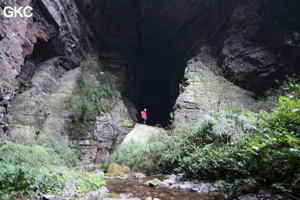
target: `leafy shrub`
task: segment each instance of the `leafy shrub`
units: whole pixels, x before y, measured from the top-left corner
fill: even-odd
[[[76,190],[82,192],[87,192],[91,190],[95,190],[106,185],[106,183],[103,177],[104,176],[102,176],[98,174],[86,172],[79,172],[66,168],[64,168],[64,170],[63,174],[67,174],[66,175],[62,175],[63,180],[67,180],[71,178],[70,174],[72,174],[72,177],[74,177],[76,181]]]
[[[13,196],[22,196],[24,195],[35,196],[39,193],[44,193],[61,191],[63,187],[63,183],[64,182],[60,181],[58,174],[52,173],[48,170],[33,168],[28,164],[24,163],[16,165],[10,163],[4,162],[0,162],[0,175],[1,179],[0,184],[0,195],[1,199],[14,199]]]
[[[300,136],[300,98],[300,84],[295,84],[297,85],[291,85],[291,87],[295,90],[285,95],[287,96],[280,96],[279,99],[279,103],[278,107],[274,109],[272,113],[266,119],[268,128],[272,129],[273,132],[284,133],[289,133],[295,136]]]
[[[62,175],[55,174],[51,169],[43,168],[35,168],[26,163],[22,163],[17,165],[1,161],[0,164],[0,175],[1,179],[0,184],[0,199],[15,199],[12,197],[18,197],[23,199],[27,196],[33,197],[39,194],[43,194],[47,193],[58,194],[62,192],[65,182],[71,178],[70,173],[75,178],[76,182],[76,190],[82,192],[86,192],[90,190],[94,190],[99,188],[105,186],[105,182],[102,176],[98,174],[94,174],[86,172],[78,172],[64,167]]]
[[[262,110],[269,112],[272,112],[273,109],[278,106],[278,98],[279,96],[283,96],[294,91],[294,88],[290,86],[293,85],[299,84],[300,80],[299,78],[298,78],[294,75],[290,76],[286,76],[285,79],[286,80],[281,81],[277,80],[274,81],[279,85],[277,88],[271,88],[267,90],[264,94],[264,97],[260,98],[255,105],[254,105],[252,110],[258,112]]]
[[[247,112],[241,113],[232,113],[220,112],[222,113],[208,114],[204,115],[195,122],[186,126],[183,126],[183,128],[179,129],[182,133],[180,138],[188,139],[189,143],[193,144],[198,147],[202,147],[206,144],[215,143],[227,143],[233,140],[241,139],[244,135],[256,129],[255,123],[257,123],[257,119],[254,113]]]
[[[108,165],[114,162],[131,167],[136,166],[140,168],[145,169],[150,171],[155,169],[152,168],[154,164],[153,163],[149,163],[149,161],[155,161],[159,160],[162,155],[169,147],[173,141],[173,138],[167,135],[163,134],[162,134],[148,142],[144,143],[131,143],[125,144],[118,149],[114,151],[112,155],[108,158],[105,164]]]

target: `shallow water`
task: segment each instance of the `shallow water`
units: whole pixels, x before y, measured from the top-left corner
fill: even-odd
[[[121,194],[122,193],[128,194],[132,194],[132,197],[137,197],[141,199],[145,199],[146,197],[150,196],[153,198],[158,198],[161,200],[209,200],[214,199],[214,198],[213,194],[209,194],[193,192],[188,192],[177,189],[160,188],[156,189],[152,187],[143,185],[143,183],[150,179],[145,179],[140,182],[138,181],[140,180],[132,179],[122,179],[124,180],[116,179],[110,179],[108,180],[107,181],[107,187],[111,193]]]

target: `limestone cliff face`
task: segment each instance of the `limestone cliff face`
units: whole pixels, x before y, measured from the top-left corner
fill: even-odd
[[[107,102],[113,108],[108,112],[103,112],[96,118],[93,129],[75,136],[74,138],[74,132],[69,128],[72,123],[71,100],[77,87],[77,81],[79,77],[92,82],[97,82],[95,71],[103,70],[97,60],[97,56],[89,56],[79,67],[66,71],[58,62],[59,58],[53,58],[41,63],[31,80],[32,86],[27,90],[18,95],[12,103],[10,126],[10,130],[6,139],[25,142],[30,140],[40,134],[51,134],[60,142],[65,144],[72,140],[74,144],[78,144],[83,151],[82,160],[85,163],[102,163],[105,158],[107,158],[111,150],[116,148],[122,141],[133,125],[128,110],[121,99],[120,93],[117,92],[117,96],[113,101]],[[116,81],[119,79],[115,77],[112,81]]]
[[[110,1],[102,0],[42,0],[38,1],[24,0],[0,1],[1,13],[5,6],[33,6],[33,18],[7,18],[0,15],[0,126],[10,125],[2,130],[8,138],[13,140],[34,137],[40,134],[52,134],[62,142],[67,142],[71,133],[67,127],[73,122],[70,110],[70,100],[77,86],[76,79],[81,76],[93,77],[93,70],[89,67],[91,62],[98,70],[107,71],[112,74],[118,95],[118,99],[110,111],[102,114],[96,118],[93,130],[85,134],[75,142],[87,151],[81,158],[87,163],[100,163],[108,156],[110,151],[118,146],[138,118],[138,110],[148,107],[150,125],[162,124],[167,126],[169,119],[169,113],[174,112],[174,126],[188,122],[205,112],[224,110],[235,108],[248,109],[254,101],[250,94],[254,93],[259,96],[267,88],[274,85],[274,79],[279,79],[294,73],[299,76],[300,46],[300,18],[298,10],[300,2],[296,0],[287,1],[283,0],[274,1],[270,0],[231,0],[227,1],[211,0],[191,0],[187,1],[173,0],[114,0]]]
[[[40,134],[53,134],[61,143],[67,143],[70,139],[69,127],[72,122],[70,107],[70,102],[77,85],[76,81],[78,77],[92,72],[86,69],[86,62],[92,62],[101,69],[96,57],[88,56],[88,53],[94,50],[95,44],[90,43],[94,37],[74,1],[52,1],[44,0],[33,3],[29,1],[1,1],[1,14],[5,6],[32,6],[34,16],[30,18],[7,18],[1,15],[0,50],[0,64],[1,70],[0,77],[1,97],[0,101],[1,114],[0,119],[5,131],[5,138],[15,141],[20,141],[25,143]],[[82,155],[85,163],[100,162],[104,159],[97,154],[109,155],[109,151],[120,143],[127,133],[128,123],[122,124],[123,120],[131,121],[127,109],[122,102],[117,102],[112,113],[105,113],[96,120],[94,133],[88,134],[76,141],[88,155]],[[102,130],[102,126],[107,126],[110,131]],[[119,80],[117,86],[123,83]],[[85,145],[86,141],[92,145]],[[121,76],[115,79],[121,80]],[[6,123],[10,124],[7,129]]]
[[[180,93],[175,103],[174,107],[175,111],[173,115],[173,127],[175,128],[195,120],[205,113],[224,111],[241,110],[251,110],[251,107],[255,102],[250,92],[235,85],[223,77],[219,75],[213,58],[206,55],[206,53],[202,53],[188,61],[185,69],[184,78],[185,81],[180,85],[181,89]]]
[[[83,45],[89,42],[81,38],[88,35],[87,30],[81,31],[85,24],[80,23],[80,18],[76,4],[72,1],[51,1],[43,0],[32,4],[31,0],[19,1],[13,1],[1,1],[1,13],[3,13],[3,8],[6,6],[18,7],[31,5],[33,8],[33,17],[28,18],[19,16],[12,18],[7,18],[1,14],[0,19],[0,71],[0,93],[1,91],[0,105],[4,108],[1,117],[5,114],[9,113],[10,103],[14,98],[16,93],[20,90],[22,90],[30,85],[30,81],[36,70],[45,59],[60,56],[59,59],[60,66],[67,70],[79,66],[82,59],[81,49]]]

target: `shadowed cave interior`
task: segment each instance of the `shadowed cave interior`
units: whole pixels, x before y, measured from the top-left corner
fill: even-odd
[[[153,51],[150,49],[145,52],[135,54],[138,65],[137,63],[134,67],[135,75],[134,79],[136,86],[135,96],[137,97],[137,102],[135,105],[138,111],[138,115],[139,123],[144,123],[140,116],[140,112],[145,108],[147,109],[147,116],[148,114],[147,124],[152,126],[159,125],[164,127],[168,125],[169,121],[170,112],[172,112],[175,101],[178,96],[179,92],[179,82],[182,80],[184,72],[184,66],[183,62],[177,59],[177,57],[173,57],[167,53],[165,53],[169,50],[163,50],[159,44],[157,43]],[[133,76],[130,73],[129,76]]]

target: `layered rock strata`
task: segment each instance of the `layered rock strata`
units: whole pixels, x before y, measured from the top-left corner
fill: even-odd
[[[181,91],[174,106],[174,114],[173,125],[175,128],[194,121],[205,113],[224,111],[250,110],[255,101],[252,97],[252,93],[237,86],[218,74],[216,64],[213,59],[205,54],[199,54],[198,56],[193,58],[187,62],[187,65],[185,70],[184,81],[180,86]]]

